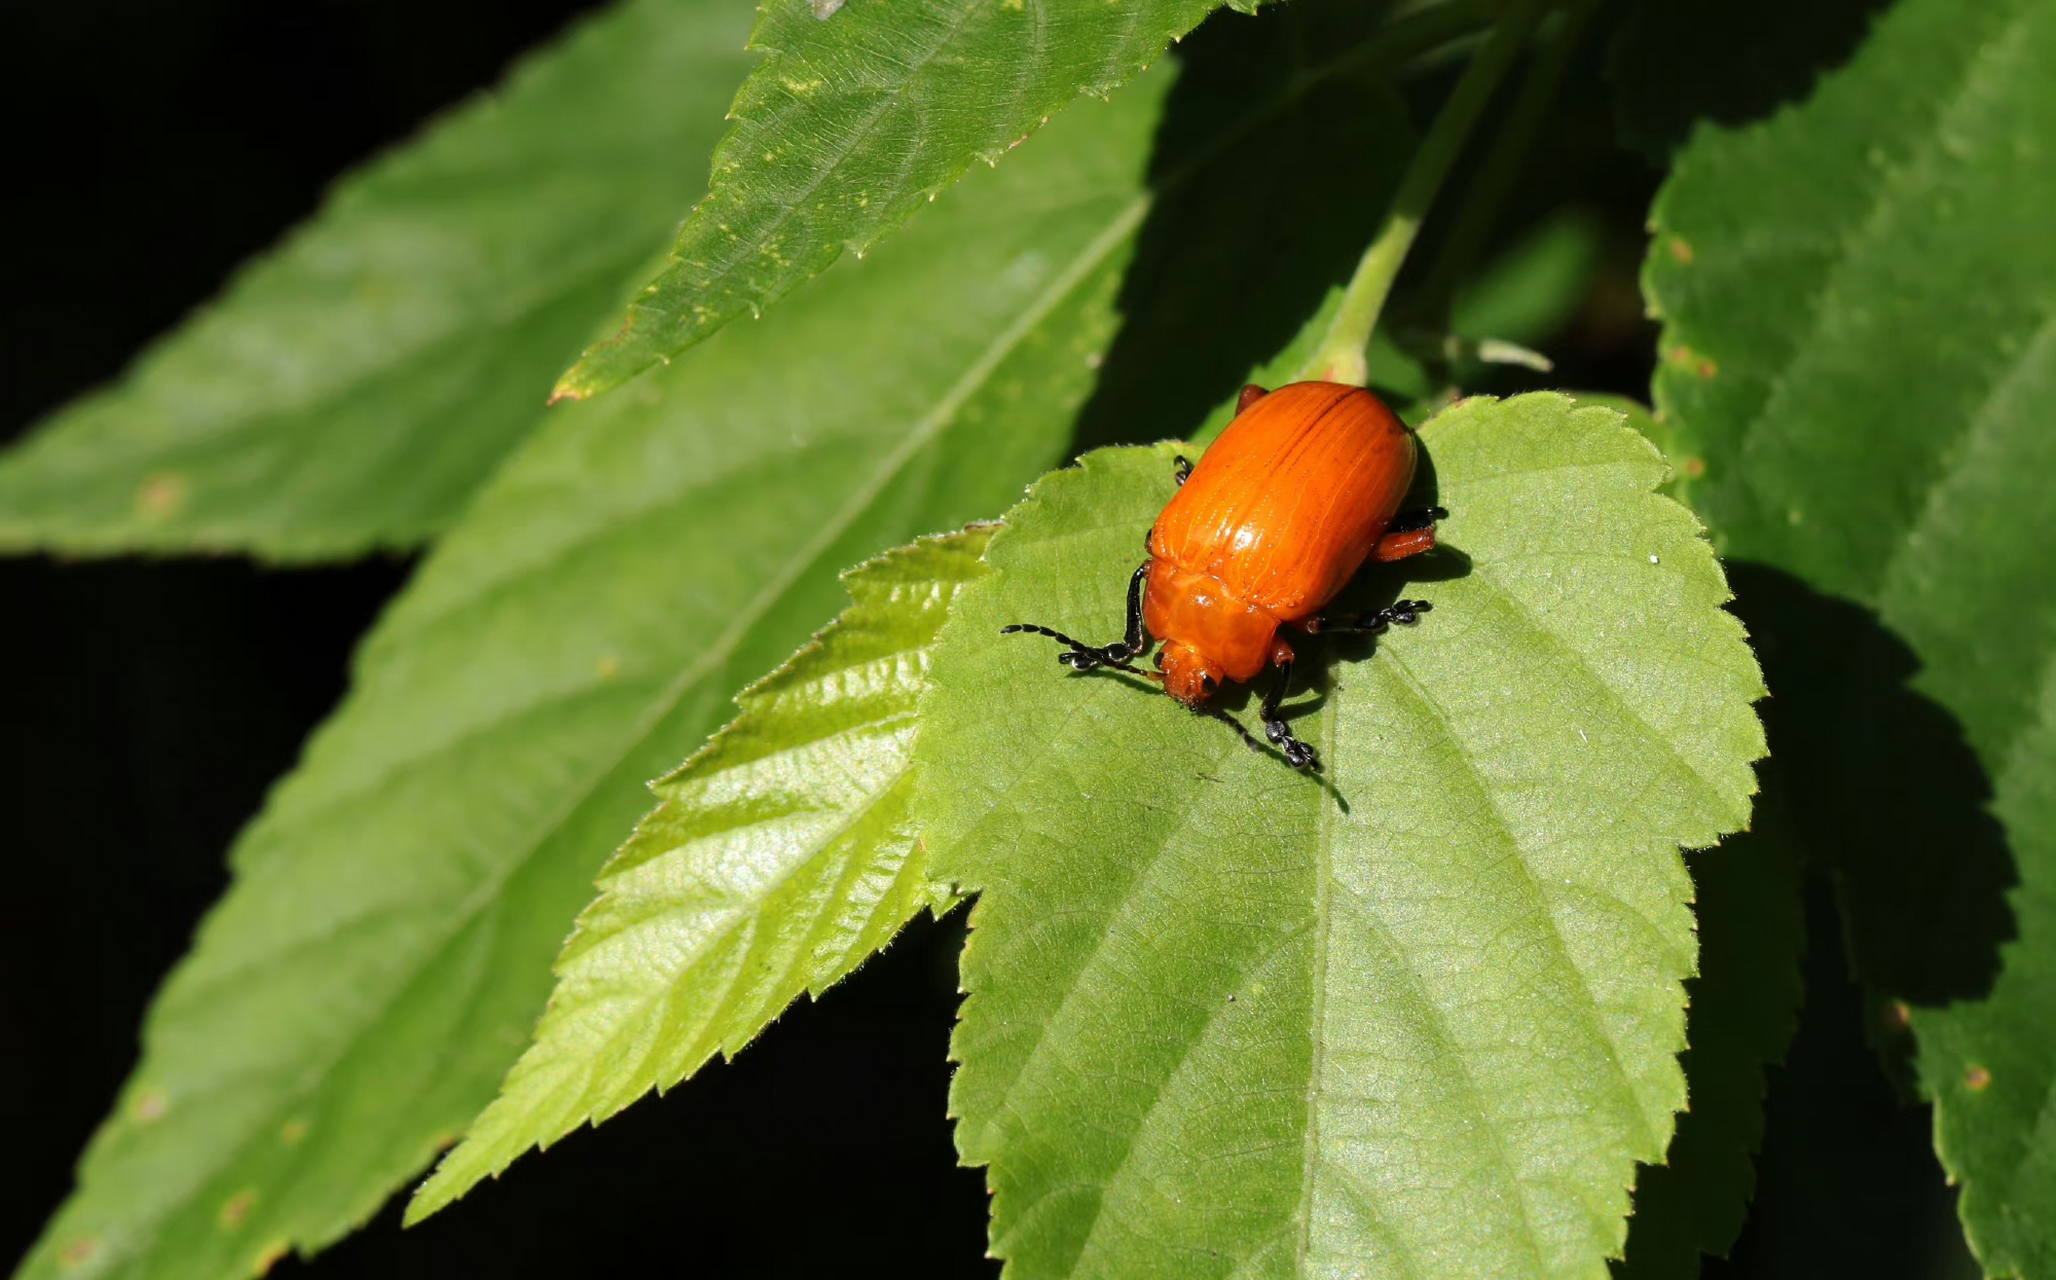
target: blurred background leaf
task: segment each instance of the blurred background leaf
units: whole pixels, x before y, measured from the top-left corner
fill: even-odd
[[[1767,116],[1782,104],[1806,99],[1822,71],[1842,64],[1861,46],[1875,17],[1888,7],[1890,0],[1813,0],[1799,5],[1773,0],[1629,0],[1608,54],[1607,75],[1613,85],[1620,140],[1661,165],[1702,120],[1732,126]]]
[[[1646,287],[1666,321],[1655,388],[1658,411],[1707,465],[1695,497],[1726,554],[1783,570],[1741,587],[1744,610],[1761,609],[1773,692],[1806,708],[1780,757],[1809,797],[1805,828],[1813,852],[1836,877],[1855,971],[1884,996],[1911,1002],[1921,1084],[1937,1105],[1936,1144],[1957,1181],[1968,1236],[1990,1274],[2056,1275],[2056,1171],[2038,1128],[2056,1084],[2056,1026],[2048,1018],[2056,957],[2056,620],[2047,579],[2056,557],[2056,438],[2047,409],[2056,388],[2056,37],[2056,11],[2026,0],[1902,0],[1848,67],[1826,78],[1810,101],[1757,127],[1695,134],[1657,205]]]
[[[479,1111],[525,1043],[550,987],[549,965],[603,861],[650,805],[644,781],[678,764],[724,719],[731,692],[784,659],[840,605],[837,570],[885,547],[1002,508],[1024,480],[1056,461],[1113,322],[1108,305],[1146,200],[1140,183],[1168,74],[1157,74],[1110,103],[1081,107],[998,172],[981,175],[890,251],[847,265],[769,322],[737,330],[623,395],[550,415],[443,541],[358,653],[353,692],[233,851],[237,881],[165,988],[145,1028],[145,1058],[86,1157],[79,1189],[26,1262],[23,1275],[240,1276],[260,1270],[289,1248],[317,1248],[360,1222]]]
[[[916,799],[936,874],[975,892],[952,1101],[965,1160],[990,1166],[994,1250],[1017,1276],[1130,1275],[1160,1264],[1172,1239],[1181,1275],[1316,1274],[1347,1264],[1376,1274],[1601,1275],[1621,1246],[1634,1162],[1661,1158],[1682,1093],[1683,986],[1696,954],[1681,845],[1704,846],[1745,823],[1762,736],[1749,704],[1761,689],[1718,569],[1686,510],[1653,494],[1662,460],[1612,412],[1542,395],[1466,402],[1425,426],[1429,497],[1452,510],[1437,555],[1366,575],[1359,606],[1417,594],[1436,612],[1377,641],[1308,642],[1296,726],[1327,762],[1323,776],[1300,775],[1139,682],[1108,674],[1067,676],[1046,641],[996,636],[1002,623],[1035,620],[1083,637],[1119,633],[1122,589],[1148,525],[1172,490],[1172,445],[1097,453],[1040,483],[992,543],[993,575],[968,587],[940,643],[916,749],[924,780]],[[1255,695],[1239,686],[1225,706],[1247,718]]]
[[[741,51],[751,7],[733,0],[633,0],[520,63],[497,92],[457,108],[417,138],[340,182],[317,217],[237,275],[221,296],[147,351],[116,384],[71,403],[0,460],[0,550],[52,549],[70,554],[244,552],[277,562],[328,559],[417,545],[447,528],[489,473],[539,422],[554,366],[569,358],[626,296],[674,226],[678,209],[699,193],[729,95],[752,61]]]

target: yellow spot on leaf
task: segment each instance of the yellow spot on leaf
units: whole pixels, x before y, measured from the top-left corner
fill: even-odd
[[[1718,373],[1718,366],[1713,360],[1702,355],[1683,345],[1679,345],[1666,352],[1664,358],[1671,365],[1691,372],[1702,379],[1710,379]]]
[[[137,491],[135,501],[136,514],[142,519],[154,521],[168,520],[176,515],[185,507],[191,487],[185,477],[175,473],[158,473],[145,477]]]
[[[600,658],[596,664],[596,671],[601,680],[610,680],[619,675],[621,668],[618,659],[613,656],[609,655]]]
[[[168,1112],[168,1101],[162,1091],[151,1089],[139,1093],[132,1102],[130,1108],[131,1117],[139,1123],[152,1123],[162,1118]]]
[[[101,1251],[101,1242],[95,1236],[77,1238],[63,1246],[58,1255],[60,1267],[66,1270],[75,1270],[85,1267],[96,1259]]]
[[[299,1144],[307,1135],[310,1125],[304,1120],[295,1118],[287,1121],[281,1127],[279,1137],[284,1144],[291,1146]]]
[[[1682,265],[1691,265],[1694,260],[1694,253],[1688,243],[1681,238],[1673,237],[1669,243],[1669,251],[1674,259]]]
[[[1990,1084],[1992,1079],[1990,1071],[1985,1067],[1978,1065],[1973,1065],[1966,1070],[1965,1077],[1965,1084],[1968,1089],[1974,1092],[1980,1092],[1986,1089]]]
[[[218,1222],[223,1229],[233,1229],[239,1227],[246,1220],[257,1202],[257,1191],[247,1188],[232,1195],[222,1206],[218,1215]]]

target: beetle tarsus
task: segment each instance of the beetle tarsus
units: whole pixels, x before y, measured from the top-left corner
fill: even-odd
[[[1174,456],[1174,471],[1176,484],[1181,487],[1187,482],[1193,472],[1193,464],[1182,455]]]
[[[1382,634],[1392,625],[1413,626],[1419,621],[1419,614],[1432,610],[1432,604],[1425,600],[1402,600],[1358,619],[1357,628],[1372,635]]]
[[[1278,673],[1262,703],[1261,716],[1267,737],[1282,753],[1288,764],[1299,771],[1318,767],[1317,755],[1310,746],[1294,737],[1282,713],[1282,703],[1288,692],[1293,663],[1289,660],[1278,663]]]
[[[1319,764],[1317,755],[1311,746],[1291,736],[1287,730],[1276,743],[1290,767],[1300,770],[1319,770]]]

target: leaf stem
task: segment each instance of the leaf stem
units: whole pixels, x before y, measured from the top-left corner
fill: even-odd
[[[1419,231],[1422,222],[1487,103],[1549,5],[1551,0],[1513,0],[1447,99],[1411,161],[1380,230],[1363,255],[1325,338],[1301,376],[1362,385],[1367,381],[1366,349],[1394,282]]]
[[[1466,190],[1462,208],[1421,289],[1421,319],[1445,330],[1457,288],[1476,264],[1509,194],[1529,159],[1535,141],[1555,101],[1570,59],[1580,44],[1597,6],[1597,0],[1568,0],[1557,22],[1545,24],[1536,36],[1536,52],[1497,135]]]

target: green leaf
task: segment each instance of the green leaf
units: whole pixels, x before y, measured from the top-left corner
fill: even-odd
[[[1726,1257],[1740,1235],[1756,1184],[1755,1162],[1765,1131],[1766,1068],[1782,1061],[1796,1029],[1803,988],[1800,967],[1805,947],[1801,846],[1783,811],[1774,729],[1771,758],[1758,767],[1765,789],[1755,802],[1751,829],[1688,861],[1696,892],[1700,973],[1688,982],[1687,1048],[1681,1056],[1689,1101],[1661,1165],[1640,1170],[1620,1280],[1691,1280],[1700,1275],[1704,1256]]]
[[[1601,250],[1601,231],[1594,218],[1577,212],[1557,215],[1492,261],[1456,298],[1449,327],[1454,335],[1474,339],[1497,339],[1531,345],[1552,337],[1567,323],[1588,292]]]
[[[1249,16],[1221,9],[1177,47],[1180,81],[1167,106],[1152,162],[1158,193],[1118,301],[1124,322],[1078,424],[1078,449],[1187,437],[1217,404],[1232,403],[1250,368],[1270,361],[1357,266],[1369,230],[1382,220],[1418,138],[1397,89],[1438,62],[1430,54],[1490,24],[1490,8],[1461,0],[1402,13],[1358,0],[1296,0]],[[1273,104],[1246,127],[1223,134],[1224,118],[1245,115],[1253,103]],[[1204,163],[1209,177],[1194,182],[1188,173]],[[1389,361],[1380,358],[1374,372],[1389,374]],[[1376,355],[1397,355],[1387,342]]]
[[[1065,674],[1046,641],[996,634],[1001,624],[1033,620],[1086,638],[1119,634],[1124,583],[1152,519],[1171,494],[1174,445],[1099,452],[1037,484],[987,551],[994,573],[966,588],[939,642],[915,752],[923,773],[915,804],[936,874],[975,893],[952,1102],[963,1159],[991,1166],[993,1251],[1015,1276],[1602,1275],[1621,1248],[1635,1160],[1660,1160],[1682,1104],[1683,987],[1696,953],[1680,846],[1706,846],[1745,823],[1763,736],[1750,706],[1760,683],[1718,567],[1686,510],[1654,493],[1664,461],[1611,411],[1535,395],[1463,402],[1423,428],[1449,548],[1410,569],[1434,612],[1376,644],[1304,642],[1320,689],[1293,700],[1328,773],[1303,777],[1127,676]],[[1385,600],[1404,571],[1383,568],[1359,585]],[[1226,709],[1252,714],[1239,688]]]
[[[1079,95],[1105,96],[1147,65],[1216,6],[1212,0],[767,0],[749,46],[767,53],[729,109],[734,125],[715,151],[711,189],[680,231],[666,266],[631,304],[620,331],[592,346],[558,384],[558,395],[582,397],[604,391],[683,350],[744,313],[753,314],[827,268],[848,248],[861,255],[980,160],[993,164]],[[1237,9],[1254,10],[1254,0],[1230,0]]]
[[[750,62],[740,50],[750,9],[732,0],[633,0],[521,64],[498,92],[458,109],[417,139],[341,182],[320,214],[275,251],[241,271],[223,296],[145,354],[119,383],[63,409],[0,462],[0,551],[53,550],[71,554],[234,551],[296,562],[418,544],[447,528],[494,466],[537,426],[554,371],[614,312],[674,228],[677,210],[699,192],[729,93]]]
[[[2056,790],[2056,618],[2047,583],[2056,555],[2056,434],[2048,423],[2056,383],[2056,10],[2033,0],[1904,0],[1882,19],[1856,61],[1824,81],[1812,101],[1757,128],[1698,134],[1659,199],[1645,287],[1666,321],[1656,405],[1707,462],[1696,499],[1727,553],[1769,563],[1882,623],[1886,646],[1903,642],[1913,690],[1950,713],[1898,748],[1909,759],[1947,756],[1960,730],[1984,777],[1917,776],[1910,797],[1884,778],[1848,778],[1844,795],[1926,808],[1925,821],[1884,833],[1908,907],[1941,906],[1966,838],[1948,815],[1979,811],[1987,788],[2017,865],[2012,928],[1996,981],[1961,955],[1969,942],[1991,951],[2007,933],[1995,886],[1982,885],[1990,905],[1956,903],[1926,919],[1981,918],[1987,927],[1976,939],[1882,927],[1870,895],[1843,893],[1859,961],[1885,936],[1900,960],[1883,985],[1933,1007],[1914,1010],[1921,1081],[1936,1103],[1938,1149],[1963,1191],[1960,1207],[1973,1247],[1991,1274],[2056,1275],[2056,1151],[2042,1125],[2056,1088]],[[1822,697],[1819,738],[1873,751],[1878,698]],[[1826,672],[1851,664],[1834,652],[1798,653],[1793,663]],[[1842,803],[1827,816],[1865,820]]]
[[[927,877],[925,853],[909,817],[915,704],[926,684],[930,648],[960,588],[980,574],[988,529],[978,528],[896,551],[843,575],[853,603],[812,645],[737,697],[742,713],[684,766],[652,786],[661,802],[600,874],[600,892],[558,961],[556,990],[535,1038],[494,1100],[409,1206],[410,1223],[436,1211],[531,1147],[545,1147],[582,1123],[604,1120],[652,1089],[665,1089],[690,1075],[717,1051],[732,1057],[803,993],[817,996],[889,941],[923,906],[940,913],[954,897]]]
[[[1662,165],[1702,119],[1733,126],[1769,115],[1780,104],[1805,98],[1822,70],[1842,64],[1860,47],[1875,16],[1887,7],[1888,0],[1811,0],[1799,5],[1780,0],[1631,0],[1608,54],[1607,75],[1614,85],[1614,112],[1621,141]]]
[[[501,470],[424,564],[359,652],[351,695],[234,850],[235,884],[167,985],[144,1030],[145,1058],[86,1158],[77,1192],[26,1263],[25,1276],[237,1277],[290,1249],[319,1247],[360,1222],[480,1112],[528,1041],[552,984],[550,967],[602,864],[650,807],[646,781],[677,766],[726,718],[732,693],[785,659],[846,602],[836,571],[898,543],[999,510],[1060,455],[1107,338],[1124,249],[1146,203],[1140,181],[1168,76],[1068,114],[1008,165],[967,181],[948,206],[868,261],[847,263],[765,323],[738,327],[626,393],[555,413]]]

